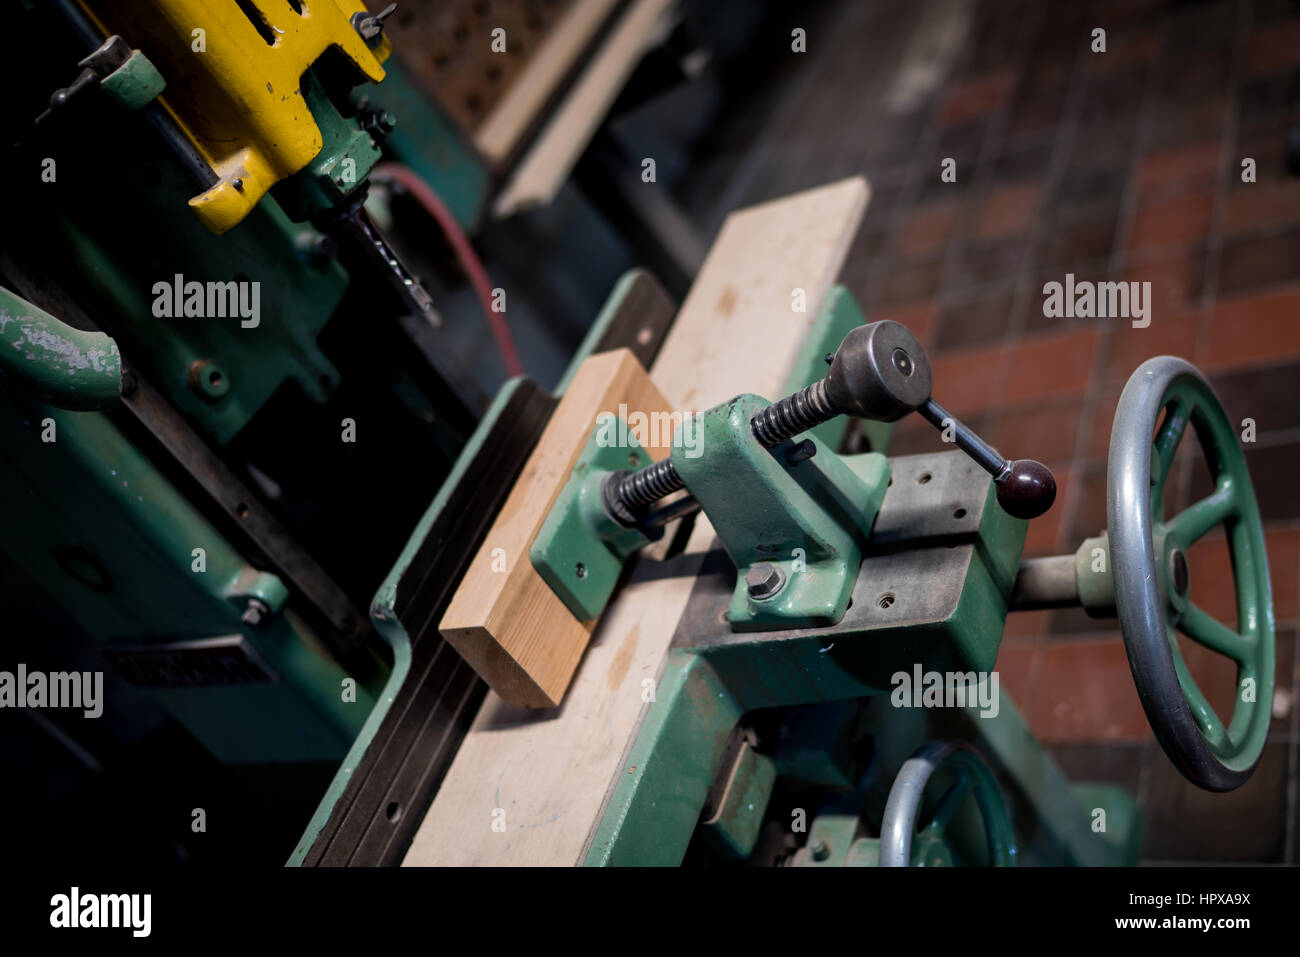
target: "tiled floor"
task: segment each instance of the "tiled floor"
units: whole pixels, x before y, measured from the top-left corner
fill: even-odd
[[[788,24],[808,29],[808,53],[792,55],[777,34],[771,80],[714,140],[680,193],[686,205],[710,233],[729,209],[857,173],[871,181],[873,199],[843,276],[870,319],[897,318],[924,339],[933,360],[936,397],[1012,457],[1038,457],[1054,468],[1061,486],[1057,505],[1030,527],[1029,554],[1068,552],[1104,526],[1106,454],[1115,402],[1128,375],[1147,357],[1172,352],[1209,373],[1231,417],[1256,421],[1257,440],[1245,448],[1264,517],[1279,629],[1274,727],[1261,766],[1248,784],[1228,795],[1208,795],[1185,782],[1156,745],[1140,708],[1117,629],[1073,611],[1012,616],[999,662],[1005,685],[1073,777],[1121,782],[1136,790],[1146,815],[1143,855],[1149,861],[1249,861],[1296,864],[1299,720],[1296,641],[1300,610],[1300,180],[1285,171],[1284,132],[1300,121],[1300,5],[1289,1],[1043,3],[1030,0],[829,4]],[[1077,279],[1151,282],[1150,326],[1136,329],[1126,320],[1047,318],[1041,286],[1069,273]],[[1226,620],[1235,614],[1222,536],[1193,548],[1193,598]],[[1230,701],[1235,681],[1224,660],[1189,652],[1189,663],[1213,703]],[[1185,439],[1170,494],[1182,505],[1205,493],[1197,449]],[[893,452],[940,448],[935,431],[915,417],[898,428]],[[1093,28],[1106,30],[1106,53],[1090,50]],[[957,182],[940,180],[943,159],[956,160]],[[1242,183],[1242,160],[1255,160],[1256,182]]]

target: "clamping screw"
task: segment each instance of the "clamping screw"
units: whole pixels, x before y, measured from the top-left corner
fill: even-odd
[[[906,327],[889,319],[859,326],[847,334],[836,352],[827,356],[830,366],[826,377],[758,411],[750,419],[751,434],[768,449],[844,413],[891,423],[921,406],[929,396],[931,381],[930,367],[922,345]],[[605,493],[607,511],[622,524],[651,503],[685,487],[670,459],[665,459],[634,473],[625,474],[610,484]],[[791,466],[812,456],[815,446],[792,449]]]

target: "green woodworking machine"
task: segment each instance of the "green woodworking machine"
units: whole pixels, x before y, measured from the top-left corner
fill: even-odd
[[[148,813],[184,858],[302,864],[399,863],[489,689],[483,675],[439,633],[439,622],[585,359],[620,348],[649,368],[673,320],[674,303],[645,271],[620,280],[554,391],[522,376],[486,387],[449,356],[426,269],[409,262],[440,230],[393,223],[382,159],[398,159],[442,195],[449,229],[474,229],[494,176],[449,118],[389,58],[386,17],[354,0],[31,1],[0,12],[11,133],[0,276],[0,536],[10,631],[0,670],[104,671],[108,678],[104,724],[33,715],[41,759],[68,795],[90,786],[168,797]],[[1139,694],[1157,741],[1187,779],[1214,792],[1239,787],[1260,760],[1273,692],[1273,609],[1258,506],[1234,429],[1203,374],[1177,357],[1151,358],[1131,374],[1111,430],[1105,530],[1070,554],[1022,561],[1027,523],[1052,506],[1055,478],[1034,460],[1008,461],[935,400],[927,354],[898,322],[866,323],[843,288],[822,303],[783,398],[745,394],[683,419],[657,462],[631,428],[583,431],[526,559],[572,621],[594,628],[622,588],[630,564],[670,553],[702,517],[716,533],[625,759],[638,772],[611,780],[584,859],[587,864],[780,864],[804,866],[1134,862],[1140,822],[1130,794],[1067,780],[998,684],[995,665],[1008,612],[1071,606],[1119,621]],[[1227,527],[1239,617],[1231,629],[1189,600],[1188,548],[1216,525]],[[1179,633],[1234,661],[1239,689],[1231,715],[1216,715],[1182,661]],[[1172,459],[1190,424],[1216,481],[1211,495],[1176,515],[1163,504]],[[887,457],[890,422],[917,412],[954,447],[944,453]],[[238,822],[211,851],[190,825],[194,806]]]

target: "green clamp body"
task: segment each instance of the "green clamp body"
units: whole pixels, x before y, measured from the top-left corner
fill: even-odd
[[[651,458],[624,422],[617,420],[617,429],[600,420],[530,549],[530,558],[535,569],[580,621],[595,620],[607,604],[620,577],[625,559],[654,539],[640,529],[624,527],[607,516],[602,501],[602,484],[612,472],[650,464]]]
[[[790,454],[797,444],[789,440],[769,450],[753,436],[749,423],[753,415],[771,403],[756,395],[742,395],[695,417],[691,444],[683,442],[683,425],[674,433],[672,461],[687,488],[702,506],[739,574],[727,618],[735,630],[775,627],[809,627],[837,623],[845,613],[866,542],[889,483],[889,460],[876,452],[842,458],[814,437],[815,454],[806,458]],[[767,597],[753,597],[746,579],[751,570],[764,563],[777,570],[776,582]]]
[[[888,459],[877,453],[840,457],[814,437],[812,456],[793,455],[796,444],[790,441],[768,450],[751,433],[749,418],[770,403],[756,395],[744,395],[684,421],[674,432],[671,459],[688,490],[700,503],[739,571],[728,619],[736,630],[826,625],[840,621],[848,605],[864,547],[889,482]],[[531,547],[530,558],[536,570],[580,621],[595,620],[608,604],[627,558],[663,532],[624,527],[606,514],[601,488],[612,473],[649,464],[650,458],[628,428],[609,429],[599,422]],[[754,597],[747,583],[747,575],[758,564],[780,583]]]

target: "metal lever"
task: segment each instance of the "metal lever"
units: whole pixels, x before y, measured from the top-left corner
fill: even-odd
[[[955,443],[979,465],[993,477],[997,490],[997,500],[1004,511],[1017,518],[1032,519],[1044,514],[1053,504],[1057,489],[1053,473],[1042,463],[1030,459],[1010,460],[1003,458],[997,450],[930,398],[917,410],[919,414],[940,430],[952,429]]]

